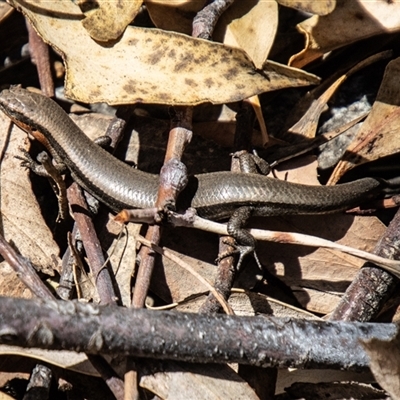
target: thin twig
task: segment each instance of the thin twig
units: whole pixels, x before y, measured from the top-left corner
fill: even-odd
[[[184,187],[187,179],[186,171],[180,160],[186,145],[190,142],[192,135],[192,107],[175,107],[175,119],[171,118],[171,128],[163,167],[160,174],[160,184],[157,199],[155,206],[157,210],[164,210],[174,207],[176,199],[179,193]],[[154,251],[148,247],[143,247],[139,252],[140,265],[139,266],[134,290],[133,294],[131,307],[136,308],[143,308],[148,291],[154,267],[155,257]],[[137,372],[138,364],[132,359],[128,358],[127,363],[127,371],[125,375],[125,393],[126,399],[135,399],[139,397],[137,379]],[[158,245],[161,239],[161,227],[156,225],[149,228],[145,238],[152,243]],[[176,181],[178,176],[177,171],[180,172],[178,181]]]
[[[54,97],[55,94],[54,85],[51,69],[49,47],[38,35],[31,25],[27,19],[26,23],[29,36],[29,45],[31,56],[32,63],[36,65],[41,89],[43,94],[48,97]]]
[[[68,188],[67,193],[71,208],[74,213],[74,217],[79,229],[89,262],[90,267],[93,275],[96,279],[96,285],[100,299],[102,304],[116,304],[118,299],[114,289],[113,276],[105,262],[104,255],[91,218],[87,209],[86,201],[83,197],[81,190],[77,184],[74,183]]]
[[[17,252],[5,239],[1,234],[0,236],[0,254],[7,262],[15,272],[20,280],[24,283],[35,296],[45,299],[54,299],[53,295],[46,285],[42,281],[33,267],[29,260],[17,253]]]
[[[370,261],[396,275],[400,275],[400,261],[392,260],[370,253],[324,239],[309,235],[299,233],[274,231],[255,229],[249,229],[249,232],[253,235],[256,240],[299,245],[314,247],[330,248],[365,260]],[[227,235],[226,225],[201,218],[189,212],[189,220],[179,214],[171,213],[169,219],[174,226],[183,226],[191,228],[203,230],[221,235]]]
[[[158,196],[155,209],[164,209],[168,205],[174,204],[177,195],[183,187],[179,187],[180,182],[171,184],[170,177],[173,181],[177,175],[175,172],[177,166],[182,165],[179,161],[187,144],[190,142],[192,135],[191,127],[192,111],[191,107],[176,107],[175,112],[174,119],[172,119],[167,149],[163,167],[160,177],[160,184]],[[132,307],[136,308],[140,308],[144,306],[154,265],[154,253],[149,248],[145,248],[138,253],[141,261],[138,271],[132,302]],[[153,226],[149,228],[146,239],[152,243],[158,245],[161,237],[161,231],[159,226]]]

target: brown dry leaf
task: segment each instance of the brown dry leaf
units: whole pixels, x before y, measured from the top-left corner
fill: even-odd
[[[376,35],[400,30],[400,3],[396,1],[386,1],[355,0],[351,1],[338,1],[336,7],[333,12],[325,16],[321,16],[315,15],[297,25],[299,31],[305,35],[306,41],[305,49],[291,58],[289,65],[300,68],[318,58],[330,51],[357,41]]]
[[[123,33],[129,23],[131,23],[139,11],[142,4],[143,0],[129,0],[121,1],[97,0],[93,2],[85,0],[81,0],[78,4],[86,17],[82,20],[82,24],[92,38],[97,41],[104,42],[115,40]]]
[[[345,378],[345,380],[341,382],[330,382],[332,383],[325,382],[311,383],[307,382],[303,383],[294,383],[291,387],[287,387],[285,390],[290,397],[291,398],[313,400],[319,400],[327,398],[338,399],[368,399],[379,400],[377,399],[388,400],[384,390],[375,388],[373,384],[367,384],[356,382],[349,382],[349,379]]]
[[[154,276],[164,276],[163,280],[157,280],[153,279],[151,283],[151,290],[167,303],[178,302],[189,297],[190,296],[203,293],[207,291],[207,287],[198,281],[192,274],[178,266],[173,262],[163,257],[163,267],[162,271],[156,264]],[[217,273],[216,266],[175,251],[169,250],[193,268],[204,278],[210,282],[214,282],[216,271]]]
[[[262,69],[273,43],[277,29],[278,23],[278,4],[274,1],[249,0],[245,1],[236,1],[223,13],[217,24],[214,36],[216,40],[220,41],[229,46],[240,48],[245,51],[252,61],[257,69]]]
[[[131,291],[131,280],[135,270],[136,250],[136,236],[140,233],[141,225],[131,223],[125,226],[123,226],[112,219],[110,219],[106,228],[110,233],[114,233],[115,237],[108,251],[109,260],[115,275],[121,297],[122,304],[126,307],[130,307],[132,294]],[[118,236],[122,228],[122,236]]]
[[[55,351],[30,348],[23,348],[15,346],[0,345],[0,356],[9,355],[18,355],[33,358],[45,362],[83,374],[93,376],[100,376],[96,369],[91,364],[84,353],[78,353],[70,351]]]
[[[11,396],[12,395],[7,395],[6,393],[0,392],[0,400],[12,400],[16,398]]]
[[[315,315],[308,312],[285,303],[268,296],[259,293],[233,288],[228,301],[235,314],[241,316],[254,316],[263,314],[272,316],[302,319],[319,319]],[[180,303],[174,310],[182,312],[188,312],[197,313],[208,296],[204,294],[193,299],[189,299]]]
[[[0,21],[2,21],[8,17],[13,11],[13,8],[8,4],[4,2],[1,2],[0,5]]]
[[[358,132],[356,137],[353,142],[347,149],[342,159],[335,168],[329,181],[329,184],[335,183],[349,170],[359,165],[396,153],[400,151],[400,139],[398,133],[400,126],[400,84],[398,78],[400,71],[400,57],[388,63],[376,100],[369,115],[364,122]]]
[[[333,250],[272,243],[258,243],[258,254],[262,264],[272,273],[295,290],[296,296],[300,302],[308,311],[326,314],[332,311],[340,298],[336,295],[344,292],[353,279],[364,262],[356,258]],[[376,243],[385,230],[385,226],[375,217],[356,217],[344,214],[303,217],[299,216],[284,220],[272,219],[262,225],[256,226],[279,231],[293,231],[321,237],[338,243],[368,251],[372,251]]]
[[[319,120],[321,114],[326,108],[328,102],[339,87],[346,79],[355,73],[377,61],[390,57],[392,53],[391,51],[385,51],[372,56],[362,61],[352,68],[345,74],[336,80],[318,99],[313,101],[310,107],[298,122],[288,130],[289,132],[309,138],[314,138],[316,134]]]
[[[237,316],[247,316],[268,315],[282,318],[289,317],[287,318],[310,319],[319,319],[316,316],[301,309],[289,305],[268,296],[261,294],[234,288],[229,298],[229,303]]]
[[[85,102],[106,102],[110,104],[129,104],[137,102],[182,105],[194,105],[205,102],[220,103],[234,102],[262,92],[288,87],[316,84],[320,81],[316,76],[269,61],[265,65],[262,73],[257,73],[252,63],[243,51],[212,42],[192,38],[185,35],[153,29],[128,26],[120,40],[112,46],[102,46],[92,40],[80,22],[81,13],[79,7],[68,0],[53,3],[42,0],[38,2],[31,0],[24,2],[13,0],[13,4],[24,12],[43,39],[63,55],[66,64],[67,74],[65,86],[67,95],[74,99]],[[32,10],[44,9],[37,13]]]
[[[390,341],[386,341],[377,339],[363,340],[362,344],[370,359],[370,368],[380,386],[387,391],[393,400],[400,400],[400,335],[398,330],[396,337]]]
[[[245,2],[236,1],[221,15],[213,35],[216,40],[222,42],[226,45],[239,48],[245,51],[252,61],[257,69],[262,69],[274,41],[278,25],[278,4],[274,1],[249,0]],[[251,96],[250,101],[256,113],[256,116],[260,126],[262,135],[262,145],[265,146],[269,141],[265,123],[259,102],[258,96]]]
[[[163,257],[162,261],[163,267],[162,271],[156,266],[155,276],[162,277],[164,279],[153,279],[151,287],[152,292],[165,301],[170,304],[172,309],[182,312],[190,312],[197,313],[207,298],[207,288],[198,281],[194,276],[171,261]],[[289,305],[265,295],[251,292],[240,289],[234,289],[229,298],[229,303],[235,314],[251,316],[263,314],[285,317],[315,319],[315,316],[305,311]],[[214,282],[216,275],[216,266],[174,251],[173,253],[185,262],[189,263],[194,270],[200,274],[210,282]],[[208,252],[208,249],[201,240],[203,247],[203,253]],[[246,271],[253,275],[255,271]],[[187,232],[190,236],[191,231]]]
[[[326,315],[334,311],[341,299],[341,294],[332,293],[327,291],[323,291],[292,285],[291,289],[299,304],[310,312],[317,313],[322,315]]]
[[[318,185],[320,184],[318,180],[317,173],[318,164],[315,155],[305,155],[285,162],[281,164],[274,170],[274,174],[277,178],[283,180],[287,180],[291,182],[300,183],[310,185]],[[273,175],[270,174],[271,178]]]
[[[358,372],[346,370],[346,371],[327,369],[328,370],[320,369],[278,369],[278,376],[276,388],[276,394],[282,393],[286,393],[285,389],[294,383],[301,382],[315,383],[324,382],[345,382],[343,381],[352,382],[364,382],[369,383],[376,382],[370,371],[364,372]]]
[[[152,21],[156,27],[161,29],[183,33],[190,35],[192,34],[192,25],[193,19],[197,12],[203,8],[207,0],[177,0],[173,1],[167,0],[144,0],[149,14]]]
[[[184,364],[169,362],[164,362],[162,370],[142,375],[140,381],[140,386],[145,388],[164,400],[184,400],[188,399],[195,400],[199,399],[218,400],[226,399],[237,400],[247,399],[259,400],[259,398],[251,388],[248,383],[239,376],[229,367],[225,365],[220,365]]]
[[[193,131],[195,135],[200,135],[204,138],[212,141],[223,147],[232,147],[234,143],[234,135],[236,128],[236,111],[232,108],[232,104],[228,105],[223,105],[219,106],[207,105],[203,118],[198,118],[198,109],[196,109],[196,118],[193,122]],[[264,139],[259,130],[254,129],[251,134],[252,142],[255,147],[262,147],[265,143]],[[281,145],[285,142],[271,136],[267,144],[271,146],[277,144]],[[220,107],[217,111],[216,107]]]
[[[45,222],[35,196],[32,191],[29,173],[26,169],[20,166],[21,161],[14,157],[22,155],[19,147],[27,148],[27,134],[14,126],[9,137],[3,135],[1,148],[6,150],[6,155],[2,161],[1,168],[1,224],[2,232],[6,240],[12,243],[19,253],[30,260],[37,269],[49,275],[54,275],[54,269],[58,269],[61,263],[58,257],[59,250],[51,232]],[[9,266],[4,266],[1,278],[2,295],[9,295],[22,297],[27,296],[27,289],[21,284],[17,284],[13,287],[15,283],[8,280],[14,275]],[[7,132],[10,125],[10,119],[0,112],[1,132]],[[22,292],[16,293],[15,288],[19,288]]]
[[[336,5],[336,0],[321,0],[317,1],[313,0],[275,0],[280,4],[284,6],[296,9],[304,12],[318,15],[323,16],[321,15],[326,15],[330,13],[335,9]]]
[[[207,107],[204,113],[201,114],[200,117],[193,121],[193,134],[200,135],[208,140],[213,140],[220,145],[226,147],[233,146],[234,136],[236,125],[236,111],[229,106],[225,104],[221,106],[211,106],[214,107],[221,107],[216,114]]]

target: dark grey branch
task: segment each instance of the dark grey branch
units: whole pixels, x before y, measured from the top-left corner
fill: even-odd
[[[222,363],[231,362],[268,367],[266,366],[313,368],[339,368],[343,369],[368,367],[368,357],[359,343],[360,339],[378,338],[382,340],[390,340],[395,336],[398,329],[397,324],[359,323],[314,321],[260,317],[242,317],[221,315],[211,316],[173,312],[159,312],[139,309],[135,310],[112,306],[98,306],[68,301],[63,302],[6,298],[0,297],[0,343],[28,347],[73,350],[93,354],[108,354],[188,361]]]
[[[399,279],[390,273],[367,261],[359,271],[351,284],[347,289],[344,295],[336,308],[332,313],[330,317],[331,320],[341,320],[367,322],[374,318],[379,312],[387,301],[395,292],[399,284]],[[400,210],[399,210],[378,242],[373,252],[376,255],[395,260],[400,260],[400,236],[399,232],[400,220]]]

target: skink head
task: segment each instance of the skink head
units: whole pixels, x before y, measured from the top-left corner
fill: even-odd
[[[0,94],[0,109],[4,112],[11,118],[15,121],[20,121],[24,123],[29,124],[34,123],[34,119],[33,117],[38,107],[39,100],[41,100],[42,96],[28,91],[19,87],[12,87],[7,90],[3,90]]]
[[[18,126],[25,131],[29,133],[49,149],[49,143],[45,136],[41,132],[40,125],[36,122],[35,115],[38,115],[38,110],[41,106],[44,96],[34,93],[28,91],[19,87],[11,87],[9,90],[3,90],[0,94],[0,109]]]

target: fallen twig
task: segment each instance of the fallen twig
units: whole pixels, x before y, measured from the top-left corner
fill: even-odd
[[[74,301],[47,301],[32,299],[28,300],[0,297],[0,343],[24,347],[33,347],[57,350],[70,350],[92,354],[107,354],[179,360],[193,362],[225,363],[232,362],[265,367],[329,368],[352,369],[368,368],[369,359],[359,341],[375,338],[387,341],[392,340],[398,333],[398,324],[387,324],[316,321],[269,317],[244,317],[220,315],[210,316],[187,313],[153,311],[141,309],[128,309],[111,305],[102,306]]]

